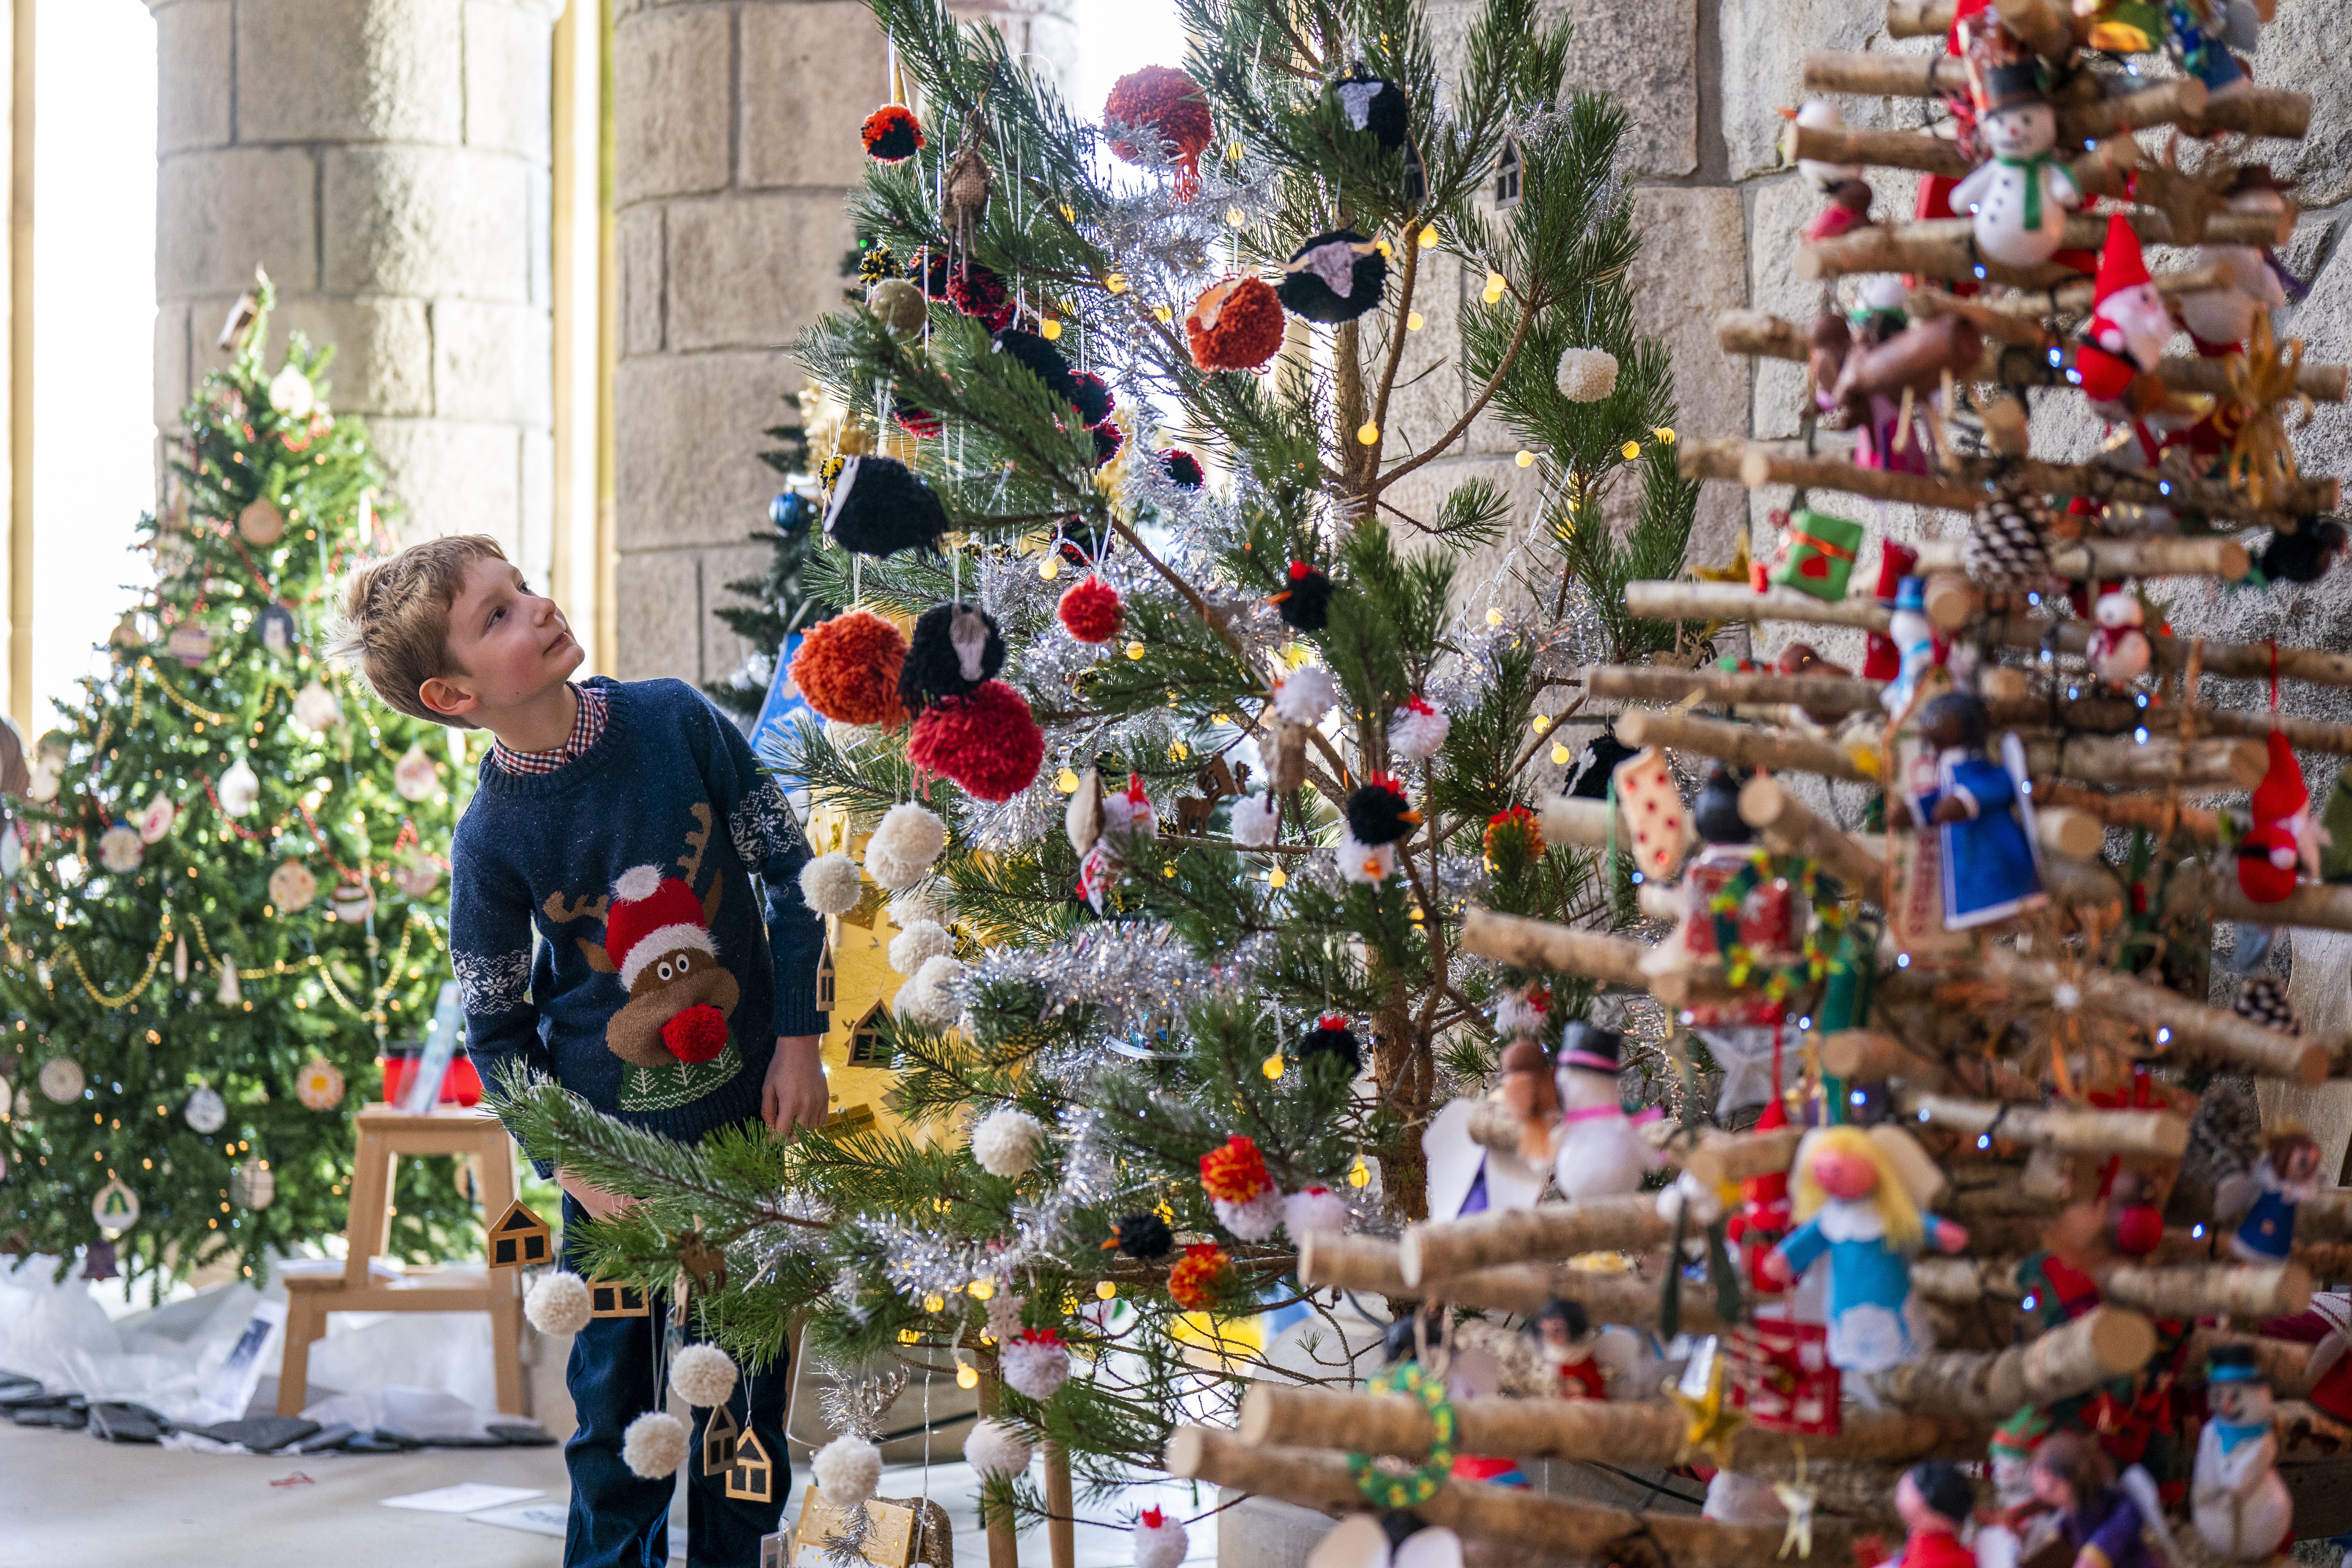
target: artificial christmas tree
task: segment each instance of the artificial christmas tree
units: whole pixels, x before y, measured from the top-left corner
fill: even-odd
[[[382,478],[361,426],[331,412],[322,376],[331,353],[295,334],[282,365],[264,362],[271,291],[264,277],[231,322],[232,363],[205,379],[172,458],[166,506],[145,525],[158,578],[113,634],[109,669],[87,681],[68,723],[43,737],[11,837],[0,980],[8,1021],[0,1069],[18,1087],[13,1117],[1,1124],[0,1240],[11,1251],[87,1256],[86,1273],[152,1273],[155,1288],[226,1251],[258,1278],[268,1256],[342,1230],[353,1142],[349,1112],[378,1094],[377,1057],[425,1036],[446,970],[445,846],[470,781],[464,734],[392,713],[322,656],[336,583],[366,556],[389,547]],[[475,1208],[438,1163],[402,1166],[391,1253],[432,1258],[472,1246]]]

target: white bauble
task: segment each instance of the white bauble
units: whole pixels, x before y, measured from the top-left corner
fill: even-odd
[[[106,870],[119,874],[129,873],[140,865],[143,856],[144,842],[138,829],[127,824],[119,823],[105,831],[100,837],[99,858]]]
[[[343,716],[340,700],[331,689],[314,679],[297,694],[293,705],[293,717],[299,726],[314,734],[323,733],[341,723]]]
[[[976,1161],[987,1173],[1006,1179],[1016,1179],[1029,1173],[1044,1146],[1046,1129],[1035,1117],[1010,1107],[992,1111],[973,1126],[970,1146]]]
[[[983,1480],[1008,1478],[1026,1472],[1033,1458],[1031,1446],[1012,1425],[991,1418],[982,1418],[974,1424],[963,1444],[964,1458]]]
[[[961,1015],[961,1005],[950,988],[963,977],[964,965],[952,956],[940,955],[928,959],[897,994],[892,1005],[896,1017],[940,1030],[953,1027]]]
[[[844,915],[856,909],[861,898],[862,877],[857,864],[849,855],[836,850],[812,859],[803,866],[798,879],[805,906],[821,916]]]
[[[953,954],[955,949],[954,938],[941,926],[934,921],[922,920],[905,929],[890,942],[887,951],[888,961],[893,971],[912,976],[930,957]]]
[[[584,1279],[573,1273],[559,1270],[546,1273],[534,1282],[525,1300],[525,1315],[535,1329],[542,1333],[558,1336],[577,1333],[590,1322],[592,1311],[590,1290]]]
[[[423,749],[420,743],[414,742],[395,763],[394,773],[395,789],[402,798],[413,802],[421,802],[435,794],[439,786],[439,766]]]
[[[877,1493],[882,1468],[882,1453],[875,1444],[853,1433],[837,1436],[815,1451],[811,1459],[811,1471],[828,1506],[844,1511],[859,1507]]]
[[[1573,403],[1591,403],[1605,400],[1615,392],[1620,365],[1614,355],[1601,348],[1571,347],[1564,351],[1557,367],[1556,383],[1562,395]]]
[[[37,1080],[45,1097],[55,1103],[65,1103],[79,1099],[86,1086],[86,1074],[78,1062],[70,1058],[59,1057],[44,1063],[37,1073]]]
[[[222,809],[232,816],[241,816],[252,811],[257,803],[261,782],[243,756],[239,756],[218,781],[216,791]]]
[[[1281,805],[1280,799],[1269,791],[1240,797],[1231,807],[1230,817],[1234,843],[1247,847],[1262,847],[1276,843],[1279,834]]]
[[[184,1109],[184,1119],[192,1130],[207,1136],[219,1131],[226,1121],[226,1110],[224,1099],[216,1090],[208,1086],[201,1086],[190,1093]]]
[[[688,1456],[690,1434],[686,1423],[667,1412],[655,1411],[639,1415],[625,1428],[622,1456],[628,1469],[644,1479],[660,1479],[675,1474]]]
[[[712,1407],[724,1405],[733,1393],[739,1376],[735,1363],[722,1349],[710,1343],[695,1343],[682,1347],[670,1363],[669,1384],[673,1391],[691,1407]]]

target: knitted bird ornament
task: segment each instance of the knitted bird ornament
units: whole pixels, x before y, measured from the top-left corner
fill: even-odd
[[[1044,736],[1022,695],[1001,680],[989,679],[966,695],[944,697],[927,707],[913,721],[907,754],[919,769],[950,778],[975,799],[1000,804],[1026,788],[1035,778],[1045,752]]]
[[[935,605],[917,619],[908,652],[901,667],[898,691],[906,707],[918,714],[943,697],[966,695],[1002,671],[1006,651],[995,620],[976,605],[960,602]]]
[[[1412,807],[1402,783],[1391,774],[1376,773],[1348,796],[1345,809],[1349,830],[1356,839],[1366,845],[1390,844],[1404,838],[1421,822],[1421,815]]]
[[[1196,458],[1184,448],[1172,447],[1162,450],[1159,456],[1168,480],[1179,489],[1198,489],[1204,481],[1204,472]]]
[[[1362,1055],[1360,1043],[1350,1028],[1346,1014],[1327,1013],[1321,1016],[1301,1039],[1297,1051],[1302,1063],[1324,1059],[1335,1059],[1345,1064],[1350,1079],[1362,1069]]]
[[[1148,1262],[1166,1256],[1173,1249],[1173,1235],[1168,1224],[1157,1214],[1139,1213],[1123,1216],[1115,1221],[1109,1237],[1100,1245],[1103,1250],[1115,1250],[1126,1256]]]
[[[864,121],[860,136],[868,157],[885,163],[903,162],[926,146],[926,140],[917,118],[907,106],[895,102],[883,105]]]
[[[1196,367],[1205,372],[1255,371],[1265,364],[1281,348],[1285,328],[1282,303],[1274,289],[1255,277],[1231,277],[1213,284],[1197,298],[1185,320],[1189,348]]]
[[[1074,639],[1086,644],[1100,644],[1118,635],[1123,621],[1123,605],[1118,591],[1091,573],[1066,591],[1057,605],[1057,616]]]
[[[1295,251],[1285,267],[1285,277],[1276,291],[1282,304],[1293,313],[1309,321],[1335,324],[1356,319],[1381,304],[1387,274],[1386,263],[1377,246],[1355,230],[1342,230],[1316,235]]]
[[[932,552],[950,524],[937,495],[906,464],[877,453],[847,458],[834,484],[824,522],[825,534],[838,546],[857,554],[882,557],[907,549]]]
[[[1334,586],[1327,574],[1303,562],[1294,561],[1288,564],[1286,589],[1269,599],[1275,604],[1284,623],[1295,629],[1310,633],[1322,631],[1328,624],[1328,607]]]
[[[805,633],[791,667],[791,679],[810,705],[821,717],[849,725],[898,725],[907,716],[899,695],[900,671],[908,655],[908,641],[893,624],[867,611],[852,610],[817,624]]]
[[[1450,732],[1450,717],[1418,694],[1391,713],[1389,734],[1390,745],[1394,755],[1409,760],[1424,760],[1433,756],[1442,749]]]
[[[1157,139],[1158,148],[1148,150],[1123,136],[1116,136],[1108,143],[1114,155],[1129,163],[1147,163],[1152,151],[1171,158],[1179,165],[1178,195],[1188,199],[1198,187],[1198,158],[1212,138],[1213,122],[1202,86],[1181,69],[1151,65],[1118,78],[1106,101],[1102,116],[1107,126],[1149,132]]]

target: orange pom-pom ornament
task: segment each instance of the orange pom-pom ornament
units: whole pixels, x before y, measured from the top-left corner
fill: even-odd
[[[1195,366],[1206,372],[1255,371],[1265,364],[1282,347],[1285,316],[1275,289],[1255,277],[1227,278],[1207,288],[1195,301],[1184,322]]]
[[[813,710],[827,720],[852,725],[898,724],[907,717],[898,692],[899,672],[908,652],[908,641],[896,626],[871,612],[853,610],[818,624],[807,631],[791,667],[791,678]]]
[[[1170,1295],[1179,1307],[1188,1310],[1205,1310],[1217,1304],[1232,1261],[1226,1253],[1211,1242],[1188,1245],[1184,1257],[1174,1265],[1170,1273],[1168,1286]]]
[[[1202,86],[1182,70],[1153,65],[1119,78],[1105,103],[1104,121],[1114,126],[1147,129],[1155,133],[1162,149],[1170,150],[1181,171],[1177,185],[1179,196],[1189,198],[1198,189],[1198,160],[1213,135],[1211,114]],[[1109,151],[1123,161],[1137,164],[1145,161],[1146,151],[1127,139],[1112,139]]]
[[[948,777],[975,799],[1000,804],[1026,788],[1035,779],[1044,756],[1044,738],[1024,697],[1005,682],[990,679],[966,695],[944,697],[928,706],[916,720],[908,737],[908,756],[919,771]]]
[[[1073,637],[1082,643],[1098,644],[1108,640],[1119,632],[1123,620],[1123,607],[1118,592],[1091,573],[1064,593],[1057,605],[1058,617]]]
[[[880,163],[898,163],[912,156],[927,144],[917,117],[904,105],[893,102],[882,106],[866,118],[862,128],[862,141],[868,156]]]
[[[1254,1200],[1274,1185],[1264,1159],[1253,1138],[1234,1133],[1225,1145],[1206,1152],[1199,1161],[1203,1191],[1212,1198],[1238,1205]]]

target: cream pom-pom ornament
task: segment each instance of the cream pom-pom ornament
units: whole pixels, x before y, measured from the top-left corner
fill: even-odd
[[[858,1507],[876,1494],[882,1468],[882,1451],[873,1443],[854,1434],[843,1434],[815,1451],[811,1459],[811,1471],[828,1505],[840,1511]]]
[[[1655,1205],[1659,1217],[1670,1224],[1675,1223],[1687,1212],[1692,1229],[1704,1229],[1723,1215],[1723,1205],[1720,1194],[1710,1184],[1684,1172],[1675,1181],[1660,1191]]]
[[[856,909],[861,898],[861,873],[856,861],[845,852],[834,851],[812,859],[803,866],[799,879],[803,900],[809,909],[822,916],[845,914]]]
[[[628,1468],[643,1479],[660,1479],[673,1475],[686,1460],[689,1446],[689,1430],[684,1420],[661,1410],[638,1415],[625,1431],[622,1457]]]
[[[1006,1384],[1024,1396],[1041,1402],[1050,1399],[1070,1374],[1071,1354],[1056,1331],[1047,1329],[1024,1331],[1018,1338],[1006,1342],[1000,1348],[1000,1371]]]
[[[1156,1507],[1141,1510],[1135,1526],[1133,1558],[1135,1568],[1180,1568],[1189,1552],[1189,1539],[1184,1526]]]
[[[983,1480],[1008,1478],[1026,1472],[1032,1458],[1032,1447],[1013,1425],[991,1418],[977,1420],[965,1440],[962,1450],[966,1460]]]
[[[591,1298],[586,1282],[577,1274],[559,1270],[546,1273],[534,1282],[525,1300],[525,1315],[534,1329],[546,1335],[575,1334],[591,1321]]]
[[[1027,1113],[1009,1107],[992,1112],[973,1126],[970,1144],[975,1160],[988,1173],[1007,1179],[1017,1179],[1032,1170],[1043,1147],[1046,1132],[1044,1123]]]
[[[1277,1187],[1269,1186],[1248,1200],[1237,1202],[1218,1198],[1213,1200],[1212,1206],[1220,1224],[1241,1240],[1256,1242],[1269,1239],[1286,1215],[1285,1199]]]
[[[1570,402],[1588,403],[1602,401],[1614,394],[1620,367],[1614,355],[1601,348],[1571,347],[1564,351],[1557,368],[1557,384],[1561,394]]]
[[[952,955],[955,949],[954,939],[940,923],[924,918],[903,930],[890,942],[887,949],[888,963],[894,971],[910,976],[919,972],[924,963],[935,956]]]
[[[893,1004],[894,1016],[937,1029],[951,1028],[961,1016],[961,1006],[950,989],[964,973],[964,965],[952,956],[940,955],[927,959],[898,993]]]
[[[1450,734],[1450,718],[1442,710],[1416,694],[1391,713],[1389,730],[1390,749],[1394,755],[1410,760],[1424,760],[1436,754]]]
[[[729,1355],[716,1345],[695,1342],[680,1349],[670,1363],[669,1384],[673,1391],[691,1406],[712,1407],[726,1404],[738,1383],[738,1369]]]
[[[1278,837],[1281,814],[1280,799],[1269,791],[1238,798],[1231,808],[1232,837],[1236,844],[1250,847],[1273,845]]]
[[[1328,671],[1321,667],[1307,664],[1275,686],[1272,703],[1277,715],[1292,723],[1317,724],[1339,700],[1338,689]]]
[[[1304,1187],[1285,1199],[1284,1226],[1295,1242],[1315,1232],[1344,1232],[1351,1228],[1352,1216],[1346,1200],[1332,1188],[1318,1184]]]
[[[945,890],[937,881],[929,881],[900,892],[888,902],[887,910],[890,923],[901,932],[926,920],[944,925],[951,910],[945,896]]]
[[[919,882],[945,848],[947,838],[946,826],[937,815],[918,803],[905,802],[892,807],[884,816],[866,845],[866,869],[878,884],[893,891],[900,891]]]

